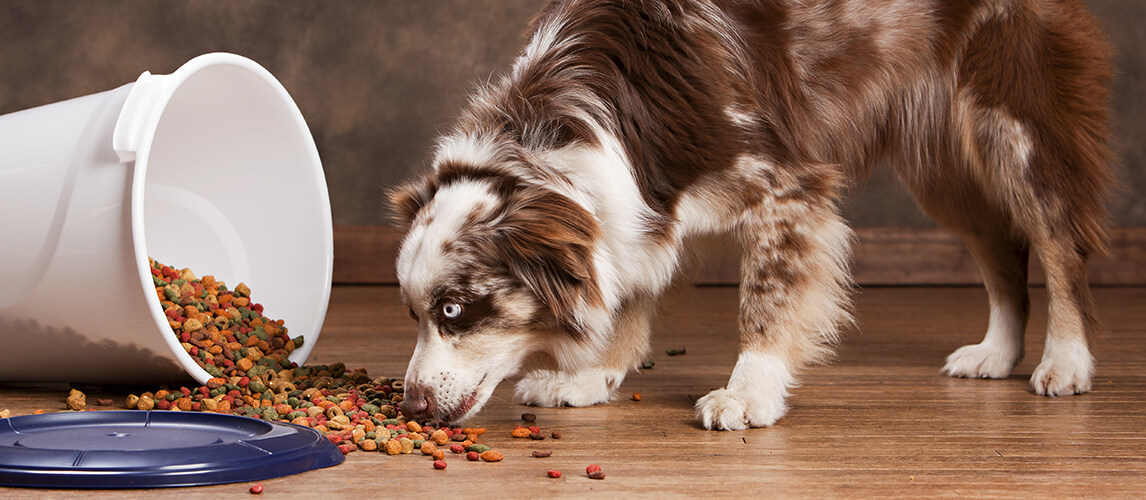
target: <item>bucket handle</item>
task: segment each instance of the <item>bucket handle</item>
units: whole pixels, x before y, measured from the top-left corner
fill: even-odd
[[[135,160],[142,136],[149,120],[154,118],[150,112],[158,95],[164,75],[152,75],[149,71],[144,71],[135,82],[126,99],[113,132],[113,148],[121,162],[130,162]]]

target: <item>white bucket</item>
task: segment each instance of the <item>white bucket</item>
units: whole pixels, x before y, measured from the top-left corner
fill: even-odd
[[[196,57],[168,76],[143,73],[136,82],[109,91],[0,116],[0,382],[165,383],[211,378],[181,347],[158,303],[147,257],[178,268],[189,268],[199,276],[212,275],[232,288],[244,281],[269,318],[284,320],[291,336],[303,335],[305,342],[289,358],[302,365],[317,341],[329,301],[333,256],[332,224],[329,199],[318,153],[300,111],[280,83],[259,64],[235,54],[215,53]]]

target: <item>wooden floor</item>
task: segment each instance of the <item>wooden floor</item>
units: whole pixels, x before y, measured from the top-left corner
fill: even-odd
[[[1046,319],[1044,290],[1034,289],[1028,354],[1011,379],[994,381],[951,379],[937,375],[945,356],[960,345],[977,341],[986,325],[986,294],[979,288],[867,288],[856,294],[858,330],[847,335],[835,363],[812,371],[792,396],[789,414],[772,428],[735,432],[702,431],[693,420],[692,403],[709,390],[724,385],[735,358],[735,288],[716,287],[683,290],[666,303],[654,337],[654,368],[629,376],[616,402],[591,408],[528,408],[512,402],[512,385],[504,382],[484,411],[470,423],[490,429],[483,441],[506,454],[501,463],[467,462],[459,456],[449,456],[446,471],[433,470],[427,457],[355,452],[340,466],[263,482],[268,495],[298,497],[490,497],[513,498],[582,497],[899,497],[1146,498],[1146,288],[1102,288],[1095,291],[1106,332],[1097,341],[1098,374],[1091,394],[1053,399],[1033,396],[1026,381],[1040,357]],[[413,347],[413,326],[392,287],[336,287],[325,328],[310,361],[367,367],[372,375],[401,376]],[[39,408],[62,410],[66,387],[0,387],[0,406],[20,416]],[[513,440],[507,435],[524,411],[535,413],[541,428],[562,430],[563,440]],[[249,483],[136,493],[188,498],[245,495]],[[52,497],[112,498],[124,492],[50,491]],[[0,488],[0,498],[42,497],[45,491]],[[583,471],[594,462],[608,474],[605,480],[589,480]],[[552,449],[551,458],[530,458],[533,449]],[[668,357],[665,348],[687,347],[687,355]],[[561,479],[546,478],[548,468],[564,472]],[[105,394],[119,401],[124,394],[108,387]],[[634,391],[644,395],[639,403],[629,399]]]

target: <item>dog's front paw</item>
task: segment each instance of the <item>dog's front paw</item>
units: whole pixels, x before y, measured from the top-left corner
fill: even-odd
[[[788,411],[783,396],[770,398],[758,393],[725,389],[719,389],[711,392],[697,401],[696,406],[697,417],[707,429],[718,430],[741,430],[751,427],[767,427],[774,423]]]
[[[549,407],[564,406],[587,406],[610,401],[624,377],[624,373],[595,369],[587,369],[572,373],[546,370],[538,370],[526,374],[516,385],[516,397],[524,404]]]
[[[1006,349],[987,343],[981,343],[961,347],[948,356],[942,374],[951,377],[1003,379],[1009,376],[1013,368],[1022,357],[1022,352],[1016,352],[1012,349]]]
[[[1031,379],[1031,386],[1037,395],[1056,396],[1080,394],[1088,392],[1091,387],[1091,381],[1094,371],[1094,363],[1088,349],[1084,343],[1080,342],[1052,352],[1048,350],[1044,355],[1042,360],[1033,373]]]

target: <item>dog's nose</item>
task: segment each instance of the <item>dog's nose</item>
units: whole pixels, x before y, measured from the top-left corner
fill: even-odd
[[[406,418],[419,420],[429,418],[429,400],[423,392],[413,388],[407,387],[404,393],[403,400],[401,407],[403,413]]]

